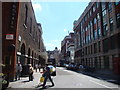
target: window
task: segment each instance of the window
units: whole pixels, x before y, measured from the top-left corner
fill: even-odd
[[[97,21],[95,17],[94,19],[94,24],[96,24],[96,20]]]
[[[25,7],[25,25],[27,25],[27,21],[28,13],[28,8],[26,4]]]
[[[98,9],[99,5],[99,2],[96,2],[96,6]]]
[[[101,35],[101,30],[99,26],[98,28],[98,37],[102,36]]]
[[[112,12],[112,3],[110,2],[108,2],[108,11],[111,12]]]
[[[100,16],[98,12],[97,16],[97,20],[100,21]]]
[[[93,53],[93,49],[91,44],[91,55]]]
[[[106,8],[102,13],[103,18],[105,15],[106,17]]]
[[[115,6],[116,5],[120,4],[120,0],[116,1],[118,2],[115,2]]]
[[[103,18],[101,19],[103,19],[103,23],[106,23],[107,21],[107,14],[105,9],[102,13]]]
[[[113,18],[110,18],[109,22],[110,20],[110,31],[113,31]]]
[[[104,31],[107,31],[108,29],[107,23],[104,23],[103,28]]]
[[[35,27],[34,25],[33,35],[33,39],[35,39]]]
[[[85,53],[87,56],[87,47],[85,47]]]
[[[104,2],[102,2],[102,11],[106,9],[106,3]]]
[[[87,21],[87,14],[85,17],[85,21]]]
[[[91,17],[92,12],[91,14],[91,9],[89,13]]]
[[[30,32],[32,35],[32,18],[30,18]]]
[[[94,5],[93,8],[93,12],[95,12],[96,7]]]
[[[117,13],[116,17],[117,15],[117,28],[120,27],[120,13]]]
[[[101,50],[101,44],[99,40],[98,45],[98,52],[102,51]]]
[[[97,30],[94,30],[94,39],[97,39]]]
[[[97,43],[94,43],[94,53],[97,53]]]
[[[104,35],[106,35],[106,31],[108,31],[108,28],[107,23],[104,23],[103,28]]]
[[[104,39],[106,40],[103,40],[103,52],[108,52],[109,48],[109,43],[108,39]]]
[[[88,11],[87,16],[89,19],[89,13]]]

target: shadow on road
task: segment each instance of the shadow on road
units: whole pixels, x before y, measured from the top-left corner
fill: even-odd
[[[50,85],[46,85],[43,89],[42,85],[41,83],[41,85],[37,85],[35,88],[39,90],[47,89],[54,86]]]

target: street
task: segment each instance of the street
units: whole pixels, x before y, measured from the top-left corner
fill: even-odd
[[[62,88],[62,89],[66,88],[65,89],[69,88],[70,90],[70,88],[73,89],[84,89],[93,90],[93,87],[96,90],[100,89],[105,90],[119,90],[118,87],[120,88],[117,84],[110,83],[102,80],[91,77],[83,74],[68,70],[64,69],[66,68],[60,67],[58,67],[56,68],[57,74],[54,78],[53,76],[53,80],[55,84],[55,86],[53,87],[49,87],[46,89],[57,89]],[[25,88],[38,89],[42,88],[39,85],[39,79],[41,75],[39,72],[34,72],[34,80],[32,81],[27,81],[29,80],[28,77],[22,77],[21,80],[17,81],[11,82],[8,88],[6,89],[8,90],[13,89],[11,90],[18,88],[23,88],[21,89]],[[46,85],[47,86],[51,85],[52,84],[48,81]]]

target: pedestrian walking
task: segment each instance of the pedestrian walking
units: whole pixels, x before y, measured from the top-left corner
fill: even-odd
[[[37,73],[38,65],[39,64],[35,64],[35,69]]]
[[[29,64],[29,81],[33,81],[33,72],[34,74],[33,68],[31,64]]]
[[[20,80],[21,73],[22,69],[22,66],[19,61],[18,64],[16,66],[16,75],[15,79],[18,80],[16,79]]]
[[[44,86],[41,88],[45,88],[46,83],[48,79],[48,77],[51,82],[53,87],[54,85],[54,83],[51,77],[51,75],[50,68],[48,67],[46,67],[46,69],[42,76],[44,77],[44,81],[42,86]]]
[[[41,67],[40,63],[38,66],[39,72],[40,72]]]

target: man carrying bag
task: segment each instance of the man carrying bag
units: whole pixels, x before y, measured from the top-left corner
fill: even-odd
[[[46,71],[44,72],[42,76],[44,77],[44,81],[42,86],[44,86],[41,88],[45,88],[46,82],[49,77],[50,82],[51,81],[53,87],[54,85],[54,83],[51,77],[51,75],[50,68],[48,67],[46,67]]]

